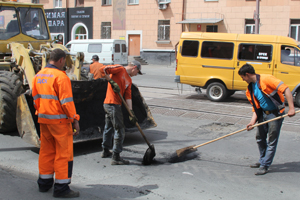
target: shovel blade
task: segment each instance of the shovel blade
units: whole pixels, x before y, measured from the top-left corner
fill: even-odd
[[[153,159],[155,156],[156,155],[154,146],[152,143],[148,149],[147,149],[145,154],[144,155],[142,164],[145,165],[150,165],[152,163]]]

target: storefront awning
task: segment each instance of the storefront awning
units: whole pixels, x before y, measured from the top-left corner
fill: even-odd
[[[187,19],[176,23],[179,24],[202,24],[217,23],[223,21],[223,19],[221,18],[202,18],[198,19]]]

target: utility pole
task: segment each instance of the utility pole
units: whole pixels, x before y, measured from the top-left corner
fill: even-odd
[[[255,34],[259,34],[259,27],[260,21],[259,12],[260,14],[259,9],[259,1],[261,0],[256,0],[256,5],[255,20]]]

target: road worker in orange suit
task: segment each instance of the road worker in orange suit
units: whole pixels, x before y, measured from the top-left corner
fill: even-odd
[[[93,63],[90,66],[90,73],[93,74],[93,79],[103,78],[104,76],[101,74],[100,69],[103,65],[102,63],[99,63],[99,57],[97,55],[93,55],[92,58]]]
[[[100,69],[101,73],[105,74],[105,78],[109,81],[107,88],[106,96],[103,107],[106,113],[105,118],[105,127],[103,133],[103,140],[102,144],[103,150],[101,157],[103,158],[112,157],[111,165],[126,165],[130,162],[121,158],[120,155],[123,149],[123,143],[125,136],[125,128],[123,119],[123,115],[121,105],[122,105],[122,101],[118,93],[125,97],[124,98],[134,117],[129,116],[130,121],[132,124],[136,124],[137,120],[132,109],[132,100],[131,89],[132,81],[131,77],[137,75],[137,73],[141,74],[141,64],[137,61],[132,61],[128,66],[124,67],[120,65],[112,65],[104,66]],[[114,136],[113,149],[113,154],[109,150],[112,146],[112,139]]]
[[[54,49],[50,54],[50,60],[46,67],[36,74],[33,80],[32,95],[34,100],[34,104],[38,118],[38,122],[40,125],[40,140],[41,140],[39,156],[39,173],[38,184],[40,192],[46,192],[51,188],[54,182],[54,189],[53,196],[55,197],[68,198],[79,197],[79,192],[72,191],[69,187],[71,180],[73,164],[73,135],[78,135],[80,130],[79,123],[80,116],[76,112],[75,106],[73,100],[71,81],[63,70],[65,65],[66,55],[64,51],[60,49]],[[54,173],[55,175],[55,184],[54,181]]]

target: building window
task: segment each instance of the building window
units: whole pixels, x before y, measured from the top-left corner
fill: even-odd
[[[158,23],[158,40],[170,40],[170,20],[159,20]]]
[[[251,19],[245,19],[245,34],[254,34],[255,32],[255,20]]]
[[[38,0],[31,0],[31,3],[38,4],[39,4],[40,1]]]
[[[128,0],[128,4],[130,5],[131,4],[139,4],[139,0]]]
[[[84,7],[84,0],[76,0],[75,3],[75,7]]]
[[[300,19],[296,20],[291,20],[290,31],[290,37],[296,39],[294,40],[300,41]]]
[[[75,32],[75,39],[78,40],[87,39],[87,35],[86,30],[83,26],[81,26],[77,28]]]
[[[57,8],[61,8],[62,6],[62,0],[54,0],[54,7]]]
[[[104,39],[111,39],[111,22],[102,22],[101,25],[101,38]]]
[[[206,28],[206,32],[218,32],[218,25],[207,25]]]
[[[158,0],[159,3],[171,3],[171,0]]]
[[[72,27],[71,34],[71,40],[90,39],[89,38],[89,31],[85,24],[84,24],[80,22],[78,23],[77,23]]]
[[[102,0],[102,5],[112,5],[111,2],[111,0]]]

